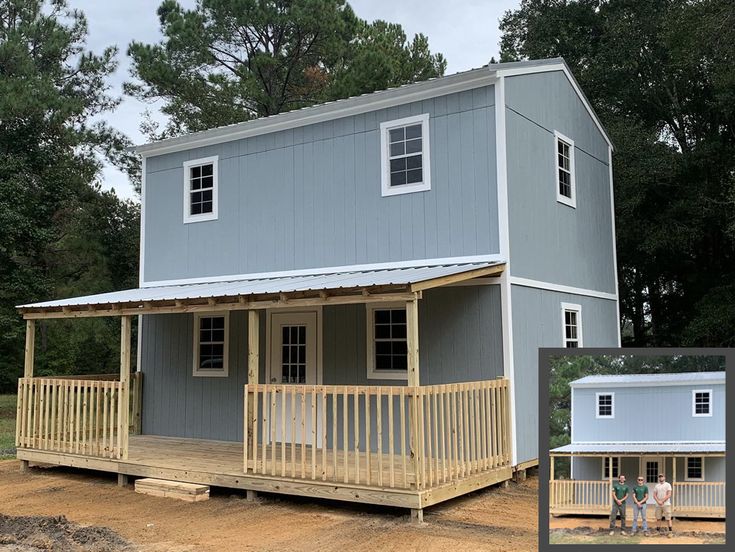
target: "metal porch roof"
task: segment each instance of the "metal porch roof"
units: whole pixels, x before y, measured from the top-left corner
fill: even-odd
[[[305,292],[323,292],[339,290],[365,290],[389,287],[402,288],[408,292],[433,287],[432,281],[454,276],[459,280],[487,275],[495,269],[500,272],[504,263],[500,261],[476,262],[408,267],[384,265],[374,270],[344,270],[326,273],[315,268],[313,273],[267,277],[260,276],[251,278],[245,277],[229,281],[145,287],[57,300],[25,304],[16,307],[23,312],[44,311],[113,305],[135,305],[145,303],[167,302],[228,297],[256,296]]]
[[[724,440],[714,442],[655,442],[625,443],[584,443],[570,444],[550,450],[551,453],[570,454],[643,454],[654,453],[658,454],[677,453],[685,454],[704,453],[725,453],[726,447]]]
[[[570,382],[571,387],[592,387],[601,385],[610,386],[655,385],[676,384],[685,384],[690,383],[694,384],[705,383],[724,383],[726,374],[724,371],[706,372],[667,373],[649,374],[624,374],[590,375]]]

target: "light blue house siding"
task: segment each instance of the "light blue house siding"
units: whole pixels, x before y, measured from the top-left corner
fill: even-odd
[[[144,434],[240,441],[243,436],[243,387],[247,380],[247,313],[235,310],[230,317],[229,375],[225,378],[192,377],[193,319],[190,314],[144,316],[142,344],[142,369],[144,373],[142,420]],[[422,383],[430,384],[492,379],[503,375],[499,286],[456,286],[427,291],[420,304],[419,333]],[[366,313],[364,304],[323,307],[322,315],[323,384],[342,384],[401,385],[398,381],[367,379],[366,354]],[[266,351],[265,313],[261,317],[261,351]],[[265,381],[266,354],[260,354],[260,381]]]
[[[574,459],[572,474],[572,479],[583,480],[604,480],[602,469],[603,458],[579,457]],[[725,457],[704,457],[704,472],[707,481],[715,482],[726,481],[725,472]],[[626,476],[627,483],[633,485],[638,475],[645,475],[645,465],[641,464],[638,457],[621,457],[620,462],[620,473]],[[673,481],[673,459],[668,456],[661,458],[662,468],[669,482]],[[685,464],[686,460],[682,457],[677,457],[675,481],[680,482],[685,481]],[[652,493],[654,483],[647,483]],[[652,457],[660,458],[653,454]]]
[[[146,164],[144,281],[154,281],[396,261],[439,258],[495,253],[499,252],[495,155],[494,86],[484,87],[274,133],[148,158]],[[422,113],[430,113],[431,191],[381,198],[379,123]],[[209,222],[183,224],[183,161],[219,155],[219,219]]]
[[[575,388],[572,412],[572,423],[575,443],[607,441],[661,441],[665,442],[688,441],[725,441],[725,387],[721,385],[703,384],[648,387]],[[713,389],[712,406],[714,416],[692,417],[692,389]],[[598,392],[614,393],[615,417],[611,419],[595,417],[596,396]]]

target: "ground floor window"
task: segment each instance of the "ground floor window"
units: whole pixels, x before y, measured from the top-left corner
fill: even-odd
[[[603,458],[603,462],[602,479],[608,479],[611,477],[614,479],[618,478],[620,474],[620,457],[612,457],[612,476],[609,472],[610,462],[610,457]]]
[[[367,351],[368,379],[407,379],[407,323],[405,305],[400,305],[381,305],[377,306],[369,305],[367,309],[367,332],[368,336]]]
[[[194,314],[194,325],[193,376],[226,377],[228,373],[228,325],[229,313],[215,315],[199,314]]]
[[[685,480],[690,481],[704,481],[704,466],[703,457],[688,457],[686,460],[686,467]]]

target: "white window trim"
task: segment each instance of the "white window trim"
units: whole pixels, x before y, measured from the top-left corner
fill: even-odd
[[[218,216],[218,156],[206,157],[183,162],[183,219],[184,224],[216,220]],[[191,195],[190,190],[190,168],[210,163],[213,165],[213,204],[211,213],[198,214],[194,215],[190,214]]]
[[[574,311],[577,315],[577,348],[583,348],[582,315],[582,306],[579,304],[575,304],[563,302],[561,304],[561,319],[562,325],[561,329],[562,337],[562,347],[566,347],[567,342],[566,333],[566,328],[565,311]]]
[[[366,305],[366,323],[367,345],[366,349],[367,353],[367,379],[399,380],[404,381],[408,381],[408,370],[376,370],[374,364],[375,347],[374,332],[374,311],[384,309],[398,309],[406,307],[405,303],[399,302],[388,302],[384,303],[373,303]]]
[[[431,190],[430,157],[430,142],[429,113],[423,114],[380,123],[381,157],[381,195],[385,197],[410,193],[427,191]],[[394,128],[415,124],[420,122],[422,126],[422,182],[392,187],[390,183],[390,170],[389,131]]]
[[[222,311],[224,312],[194,313],[193,320],[193,355],[192,364],[193,370],[192,375],[195,377],[228,377],[229,373],[229,347],[230,343],[229,338],[229,311]],[[224,317],[224,330],[225,328],[223,366],[223,370],[200,369],[199,364],[200,326],[199,322],[201,318],[214,317],[220,317]]]
[[[692,389],[692,417],[712,417],[713,407],[713,389]],[[706,414],[700,414],[696,413],[696,393],[709,393],[709,412]]]
[[[572,208],[576,208],[576,185],[575,168],[574,141],[559,132],[554,130],[554,148],[555,170],[554,181],[557,201]],[[562,195],[559,190],[559,169],[558,144],[559,140],[565,143],[569,146],[570,156],[570,176],[571,198]]]
[[[690,457],[686,457],[685,464],[685,481],[690,481],[694,482],[699,481],[705,481],[705,457],[695,457],[700,458],[701,462],[701,478],[693,478],[689,476],[689,464],[688,462]]]
[[[601,458],[601,475],[602,473],[601,479],[608,480],[608,476],[605,472],[605,460],[611,457],[606,456]],[[617,459],[618,463],[618,474],[617,476],[613,474],[613,479],[617,479],[620,474],[621,466],[622,468],[621,461],[621,457],[617,456],[613,456],[612,459]]]
[[[595,396],[595,415],[597,419],[615,419],[615,392],[597,392]],[[603,395],[607,396],[607,395],[611,396],[611,415],[607,416],[601,415],[599,413],[599,397]]]

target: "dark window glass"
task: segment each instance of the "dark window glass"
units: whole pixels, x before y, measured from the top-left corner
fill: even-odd
[[[389,148],[390,162],[390,186],[398,186],[423,182],[422,128],[421,124],[408,125],[410,126],[389,130],[390,144]]]
[[[703,479],[703,461],[702,457],[687,457],[687,478],[692,479]]]
[[[204,214],[213,212],[213,192],[214,188],[213,165],[212,163],[190,168],[190,214],[195,215]]]
[[[385,370],[407,370],[407,363],[406,316],[405,309],[377,309],[373,311],[374,343],[374,365],[376,371]]]
[[[217,316],[213,317],[199,317],[199,357],[198,361],[199,369],[204,370],[221,370],[224,366],[225,338],[225,316]]]

